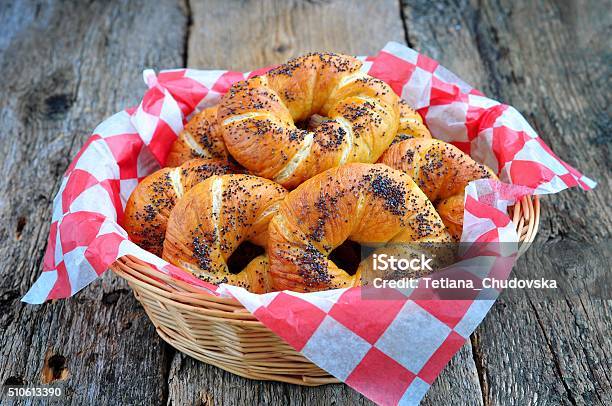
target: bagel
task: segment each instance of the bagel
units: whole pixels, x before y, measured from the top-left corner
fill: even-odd
[[[360,281],[359,273],[351,276],[328,258],[329,254],[347,239],[365,245],[410,242],[450,242],[450,238],[443,223],[431,203],[410,177],[404,173],[380,164],[353,163],[330,169],[306,181],[290,193],[280,205],[278,212],[270,222],[268,249],[271,284],[275,290],[314,291],[359,285]]]
[[[399,127],[396,135],[392,142],[392,145],[407,139],[418,138],[432,138],[431,134],[423,122],[422,118],[417,111],[410,107],[406,101],[400,99],[400,114]]]
[[[261,76],[234,84],[221,100],[217,116],[225,144],[230,154],[243,166],[256,175],[271,179],[288,188],[293,188],[305,180],[327,169],[350,162],[375,162],[390,144],[397,131],[399,123],[399,98],[387,84],[360,71],[361,63],[357,58],[329,53],[314,53],[293,59]],[[312,131],[297,128],[295,123],[305,122],[307,118],[317,113],[328,118]]]
[[[212,158],[226,160],[228,156],[219,127],[217,123],[217,114],[218,106],[214,106],[203,110],[192,117],[185,126],[172,145],[166,161],[166,166],[174,167],[182,164],[188,160],[195,158]]]
[[[430,133],[418,112],[409,106],[406,101],[400,99],[399,104],[399,110],[400,114],[398,130],[393,140],[391,145],[404,140],[414,138],[432,138]],[[326,118],[317,114],[315,114],[310,117],[307,128],[309,131],[313,131],[324,122],[326,121]]]
[[[207,159],[193,159],[176,168],[163,168],[144,178],[131,194],[126,205],[123,226],[132,241],[142,248],[160,256],[162,252],[163,243],[168,218],[178,199],[195,185],[213,175],[224,174],[234,172],[235,168],[223,161]]]
[[[256,258],[237,274],[232,274],[226,262],[234,252],[245,240],[265,248],[267,244],[269,221],[276,212],[279,203],[286,196],[286,190],[281,186],[269,180],[250,175],[225,175],[211,177],[195,186],[180,199],[171,213],[168,222],[164,244],[163,259],[190,272],[200,279],[213,283],[227,283],[245,288],[256,293],[263,293],[269,290],[267,275],[267,257],[261,256]]]
[[[384,153],[379,162],[404,172],[411,176],[428,198],[432,201],[454,240],[459,241],[463,228],[464,194],[465,188],[470,181],[486,178],[497,178],[494,172],[489,168],[475,161],[456,147],[440,140],[420,138],[412,138],[393,145]]]

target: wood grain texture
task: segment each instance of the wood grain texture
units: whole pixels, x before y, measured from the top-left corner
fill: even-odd
[[[189,405],[194,404],[213,405],[293,405],[308,406],[312,405],[345,404],[357,405],[372,404],[368,400],[345,385],[326,385],[318,387],[305,387],[275,382],[258,381],[248,380],[209,365],[197,361],[181,353],[176,353],[170,370],[168,403],[175,405]]]
[[[311,51],[331,50],[351,54],[365,54],[374,52],[382,47],[389,38],[402,41],[404,33],[398,5],[395,1],[367,2],[333,1],[326,2],[288,1],[213,1],[190,1],[191,17],[187,58],[189,67],[204,69],[227,69],[247,71],[273,64],[281,63],[292,57]],[[169,380],[169,404],[225,404],[229,405],[268,404],[325,405],[333,401],[339,404],[371,404],[366,398],[344,385],[328,385],[316,388],[310,388],[271,382],[258,382],[239,377],[212,366],[203,364],[177,352],[172,362]]]
[[[441,14],[424,1],[409,1],[403,7],[409,34],[416,48],[434,56],[461,77],[481,88],[490,95],[519,109],[558,155],[601,183],[592,194],[574,190],[548,197],[543,202],[541,229],[534,245],[520,261],[514,272],[521,277],[545,275],[571,281],[580,294],[571,292],[544,298],[537,292],[524,291],[510,297],[505,293],[473,336],[473,350],[476,356],[485,404],[609,404],[612,400],[611,377],[612,327],[611,308],[610,294],[594,295],[594,281],[606,281],[604,273],[610,270],[610,238],[612,222],[609,214],[610,188],[610,133],[609,96],[610,20],[601,17],[610,9],[610,2],[588,1],[565,2],[543,1],[443,1],[438,8],[451,11]]]
[[[2,175],[0,185],[0,384],[62,381],[66,386],[68,404],[133,404],[148,400],[154,403],[164,403],[167,394],[166,378],[171,351],[158,337],[124,282],[110,274],[72,299],[38,306],[26,305],[18,302],[39,274],[50,221],[52,199],[58,188],[61,175],[93,129],[106,116],[136,103],[145,88],[140,73],[143,67],[175,66],[183,64],[182,47],[185,33],[186,19],[182,7],[171,1],[153,3],[144,1],[101,3],[20,1],[0,6],[0,67],[4,82],[0,89],[0,150]],[[174,26],[162,37],[158,35],[158,26]]]
[[[278,0],[230,2],[215,0],[211,1],[191,1],[191,22],[187,59],[189,67],[204,69],[218,68],[248,71],[264,66],[283,62],[290,58],[311,51],[333,51],[356,55],[376,54],[389,40],[405,43],[405,33],[399,5],[396,1],[352,1],[348,0],[316,1],[286,1]],[[317,388],[308,388],[274,383],[254,382],[193,361],[181,362],[182,370],[175,369],[177,358],[184,359],[184,355],[176,354],[170,374],[169,400],[176,405],[201,401],[207,404],[287,404],[287,399],[296,404],[328,404],[333,401],[338,404],[370,403],[367,399],[345,385],[329,385]],[[474,361],[469,342],[460,351],[429,391],[423,405],[445,402],[456,404],[480,404],[482,400]],[[213,374],[218,378],[184,379],[190,376],[201,377]],[[196,367],[199,373],[184,371]]]
[[[245,71],[283,62],[292,57],[312,51],[331,51],[357,55],[369,55],[378,51],[390,40],[405,42],[399,5],[396,0],[370,0],[362,1],[340,0],[318,1],[289,0],[240,1],[211,0],[207,1],[191,0],[192,19],[188,49],[188,67],[209,69],[218,68]]]
[[[327,50],[363,55],[377,52],[388,40],[406,42],[434,58],[491,96],[517,107],[560,156],[602,183],[594,193],[571,191],[545,199],[540,236],[516,269],[517,276],[561,273],[584,289],[582,294],[565,293],[556,300],[540,298],[534,291],[504,296],[435,382],[422,404],[607,404],[611,403],[612,303],[583,292],[605,279],[597,271],[610,265],[610,155],[609,72],[611,24],[605,17],[611,1],[504,1],[448,0],[439,2],[382,0],[261,1],[181,0],[91,3],[28,0],[0,7],[0,67],[5,79],[0,91],[0,152],[3,175],[0,185],[0,383],[62,381],[68,388],[68,404],[297,404],[371,404],[368,400],[343,384],[309,388],[278,383],[249,381],[192,359],[163,344],[124,282],[109,274],[71,300],[26,307],[18,301],[39,274],[50,219],[51,203],[62,174],[91,131],[104,117],[137,102],[144,89],[140,75],[143,67],[166,68],[179,66],[247,70],[280,62],[308,51]]]

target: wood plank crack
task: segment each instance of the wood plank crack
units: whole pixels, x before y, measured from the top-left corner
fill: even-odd
[[[478,378],[482,397],[482,401],[483,405],[487,406],[491,404],[489,393],[489,385],[487,377],[487,370],[483,358],[482,348],[479,345],[477,333],[473,333],[470,337],[470,341],[473,359],[476,370],[478,374]]]
[[[558,375],[559,380],[562,384],[567,394],[568,399],[572,405],[576,406],[577,404],[576,400],[569,386],[564,377],[560,363],[559,358],[552,345],[549,336],[538,311],[530,297],[526,294],[527,301],[532,309],[537,322],[540,328],[541,332],[545,339],[545,342],[550,353],[555,366],[555,370]]]
[[[402,22],[402,26],[404,34],[404,40],[407,46],[412,47],[410,48],[415,48],[415,46],[411,40],[409,31],[408,22],[405,13],[403,1],[405,0],[398,0],[399,14],[400,18]]]
[[[168,344],[164,342],[162,345],[162,355],[163,359],[161,367],[162,382],[164,382],[164,386],[162,387],[160,405],[171,405],[172,403],[170,399],[170,389],[171,369],[173,360],[176,356],[177,352],[173,347]]]
[[[192,13],[191,0],[184,0],[183,6],[184,10],[184,14],[186,18],[186,24],[184,33],[182,54],[181,56],[183,60],[182,67],[187,67],[188,62],[189,50],[189,43],[192,32],[193,26],[193,18]]]
[[[160,405],[171,405],[172,401],[170,397],[170,381],[173,377],[171,372],[173,360],[177,355],[176,349],[164,342],[162,344],[162,352],[163,360],[161,366],[161,381],[163,382],[163,386],[161,390],[161,396]],[[182,63],[182,67],[186,68],[188,64],[189,52],[189,44],[193,26],[193,20],[192,9],[190,0],[184,0],[182,4],[182,9],[185,19],[185,28],[183,38],[183,45],[181,55]]]

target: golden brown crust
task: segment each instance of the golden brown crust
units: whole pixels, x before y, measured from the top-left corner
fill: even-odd
[[[436,139],[414,138],[392,145],[378,161],[394,168],[403,171],[412,177],[417,184],[434,204],[455,240],[459,240],[462,232],[463,220],[464,190],[468,183],[473,180],[487,178],[496,178],[494,172],[489,168],[475,161],[456,147],[452,145]]]
[[[263,254],[251,260],[242,272],[231,276],[228,280],[230,284],[243,287],[253,293],[266,293],[271,292],[269,273],[269,260],[267,255]]]
[[[286,194],[286,190],[273,181],[250,175],[225,175],[211,177],[195,186],[180,199],[172,211],[169,219],[164,244],[163,259],[190,272],[201,279],[214,283],[225,282],[260,293],[267,288],[267,263],[265,258],[255,259],[241,272],[236,275],[230,273],[226,261],[242,242],[249,241],[264,248],[267,244],[269,221],[276,211],[278,204]]]
[[[232,156],[242,165],[256,175],[272,179],[291,189],[314,175],[332,167],[351,162],[374,162],[390,144],[397,131],[399,120],[399,98],[386,83],[360,72],[361,62],[349,56],[326,53],[315,53],[296,58],[264,75],[235,84],[221,100],[218,117],[225,143]],[[295,123],[306,119],[314,114],[320,114],[329,118],[311,132],[297,128]]]
[[[272,287],[276,290],[313,291],[352,286],[359,283],[359,275],[350,276],[327,258],[331,251],[348,239],[365,245],[393,242],[441,242],[450,241],[447,231],[431,203],[411,179],[404,173],[379,164],[352,163],[328,170],[308,180],[287,195],[269,226],[269,238],[268,249]]]
[[[217,119],[217,114],[218,106],[214,106],[203,110],[192,117],[179,134],[177,139],[173,144],[166,160],[166,166],[173,167],[179,166],[188,160],[196,158],[210,158],[226,160],[228,156],[218,124]]]
[[[423,122],[422,118],[419,113],[408,105],[406,101],[400,99],[400,118],[398,130],[396,135],[392,142],[392,145],[405,140],[413,138],[432,138],[431,134]]]
[[[131,240],[143,248],[161,257],[167,221],[171,211],[179,198],[196,184],[213,175],[224,174],[234,172],[235,168],[223,161],[207,159],[193,159],[176,168],[162,168],[142,180],[130,196],[126,205],[123,226],[126,230]]]
[[[400,116],[398,129],[395,137],[392,142],[392,145],[407,139],[416,138],[432,138],[431,134],[423,122],[422,118],[419,113],[408,105],[406,101],[400,99],[399,104],[399,108]],[[311,116],[308,125],[308,130],[311,131],[323,124],[327,120],[323,116],[316,114]]]

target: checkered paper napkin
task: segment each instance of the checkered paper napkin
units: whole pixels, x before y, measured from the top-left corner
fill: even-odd
[[[41,275],[22,300],[29,303],[41,303],[47,300],[70,297],[95,280],[119,257],[130,254],[175,277],[201,287],[212,294],[234,296],[263,323],[317,365],[379,404],[417,404],[446,364],[485,316],[494,300],[425,300],[415,297],[411,291],[389,291],[387,300],[365,300],[360,287],[305,294],[282,292],[259,295],[228,285],[216,287],[203,282],[136,246],[120,226],[126,201],[139,181],[163,165],[170,146],[193,112],[216,103],[234,82],[262,73],[267,69],[248,73],[178,69],[155,73],[147,69],[143,75],[149,88],[138,106],[115,114],[100,124],[69,166],[53,204],[52,222]],[[421,114],[434,137],[450,142],[497,172],[502,182],[483,180],[472,182],[466,189],[463,242],[474,243],[517,242],[518,238],[505,208],[524,195],[554,193],[575,185],[590,190],[595,183],[558,158],[514,108],[487,98],[431,59],[397,43],[389,43],[376,56],[362,58],[364,71],[389,83],[394,90]],[[516,253],[493,252],[488,266],[469,267],[469,261],[463,269],[480,278],[490,274],[497,265]]]

